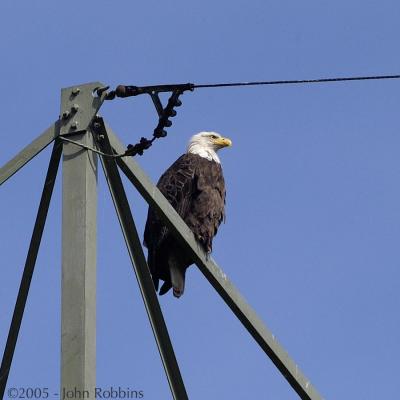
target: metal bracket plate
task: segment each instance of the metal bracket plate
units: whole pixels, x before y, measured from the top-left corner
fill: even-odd
[[[106,96],[106,92],[102,93],[99,97],[94,90],[101,87],[104,87],[104,83],[96,82],[64,88],[61,91],[60,127],[60,135],[67,135],[74,134],[78,132],[88,130],[90,124],[100,108]]]

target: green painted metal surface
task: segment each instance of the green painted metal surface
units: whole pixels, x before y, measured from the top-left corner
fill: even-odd
[[[32,159],[51,143],[58,136],[59,132],[59,124],[57,120],[54,124],[53,124],[45,131],[32,142],[28,145],[15,156],[0,169],[0,185],[2,184]]]
[[[62,225],[62,290],[61,297],[62,301],[61,314],[61,383],[60,394],[64,390],[74,392],[74,390],[89,391],[90,399],[94,399],[93,389],[96,385],[96,240],[97,184],[97,155],[87,151],[71,143],[63,144]],[[82,133],[74,136],[74,140],[83,144],[93,146],[92,134]]]
[[[15,349],[29,291],[44,228],[56,178],[62,150],[62,144],[55,142],[53,148],[38,210],[28,252],[14,310],[10,327],[0,369],[0,399],[4,397],[4,392],[6,387]]]

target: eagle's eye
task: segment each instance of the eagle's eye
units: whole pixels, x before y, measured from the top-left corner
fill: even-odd
[[[213,139],[217,139],[218,137],[215,135],[214,135],[209,136]]]

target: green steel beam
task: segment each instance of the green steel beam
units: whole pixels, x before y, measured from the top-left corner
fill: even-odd
[[[88,399],[95,399],[93,389],[96,383],[96,282],[97,186],[97,155],[92,152],[88,152],[73,144],[68,143],[63,145],[62,216],[62,268],[61,291],[61,386],[60,391],[89,391]],[[75,141],[84,145],[93,146],[93,139],[90,132],[81,132],[74,136]]]
[[[31,143],[22,150],[13,158],[3,166],[0,170],[0,185],[4,183],[8,179],[38,154],[45,148],[58,136],[59,132],[59,121],[57,121],[52,125]]]
[[[61,360],[61,390],[89,390],[90,398],[94,398],[93,390],[96,380],[96,255],[97,199],[97,155],[82,149],[71,143],[66,143],[63,147],[63,180],[62,253]],[[104,100],[106,93],[104,92],[99,96],[94,94],[95,89],[104,86],[99,81],[61,89],[60,137],[70,136],[81,145],[93,147],[94,143],[90,128],[92,121]]]
[[[102,164],[112,198],[125,240],[144,303],[158,348],[168,380],[172,395],[175,400],[187,400],[188,398],[184,384],[165,322],[163,316],[154,286],[141,244],[141,242],[132,215],[129,204],[115,160],[105,157],[101,157]],[[105,135],[103,122],[101,125],[103,132],[103,139],[98,141],[98,146],[105,154],[111,154],[112,150],[106,134]]]
[[[292,387],[302,399],[311,400],[322,400],[321,396],[284,349],[232,283],[211,257],[207,256],[196,241],[192,232],[157,188],[146,175],[133,158],[129,157],[117,158],[118,165],[150,206],[154,208],[177,239],[188,251],[201,271],[252,336],[272,361]],[[115,153],[121,154],[126,149],[108,126],[106,126],[108,136]]]
[[[57,173],[62,150],[62,144],[55,142],[51,156],[42,194],[36,219],[22,277],[9,331],[0,369],[0,399],[3,399],[4,393],[6,386],[18,337],[32,278],[39,249],[48,211]]]

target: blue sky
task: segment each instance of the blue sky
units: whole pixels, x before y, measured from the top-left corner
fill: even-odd
[[[214,243],[214,258],[326,399],[361,399],[396,398],[400,389],[397,360],[400,356],[399,273],[400,196],[399,127],[400,81],[378,81],[306,86],[286,86],[199,90],[182,96],[183,103],[166,139],[160,140],[138,161],[154,181],[182,153],[191,134],[212,129],[232,138],[234,146],[221,152],[227,187],[227,219]],[[99,80],[114,87],[120,83],[139,85],[182,82],[202,83],[278,79],[294,79],[400,73],[400,59],[398,48],[400,5],[397,1],[226,1],[146,1],[25,2],[5,0],[0,3],[1,101],[1,166],[59,117],[60,88]],[[190,399],[297,399],[294,392],[195,267],[188,271],[186,293],[179,301],[167,295],[160,299]],[[99,175],[97,374],[97,386],[124,386],[143,390],[146,399],[169,399],[169,390],[106,185]],[[61,181],[58,177],[9,381],[9,387],[45,386],[59,390],[60,330]],[[48,148],[1,188],[1,209],[0,349],[4,346],[50,154]],[[143,135],[150,136],[158,120],[147,96],[106,103],[100,112],[125,143],[134,143]],[[128,182],[126,187],[139,230],[143,231],[147,207]]]

